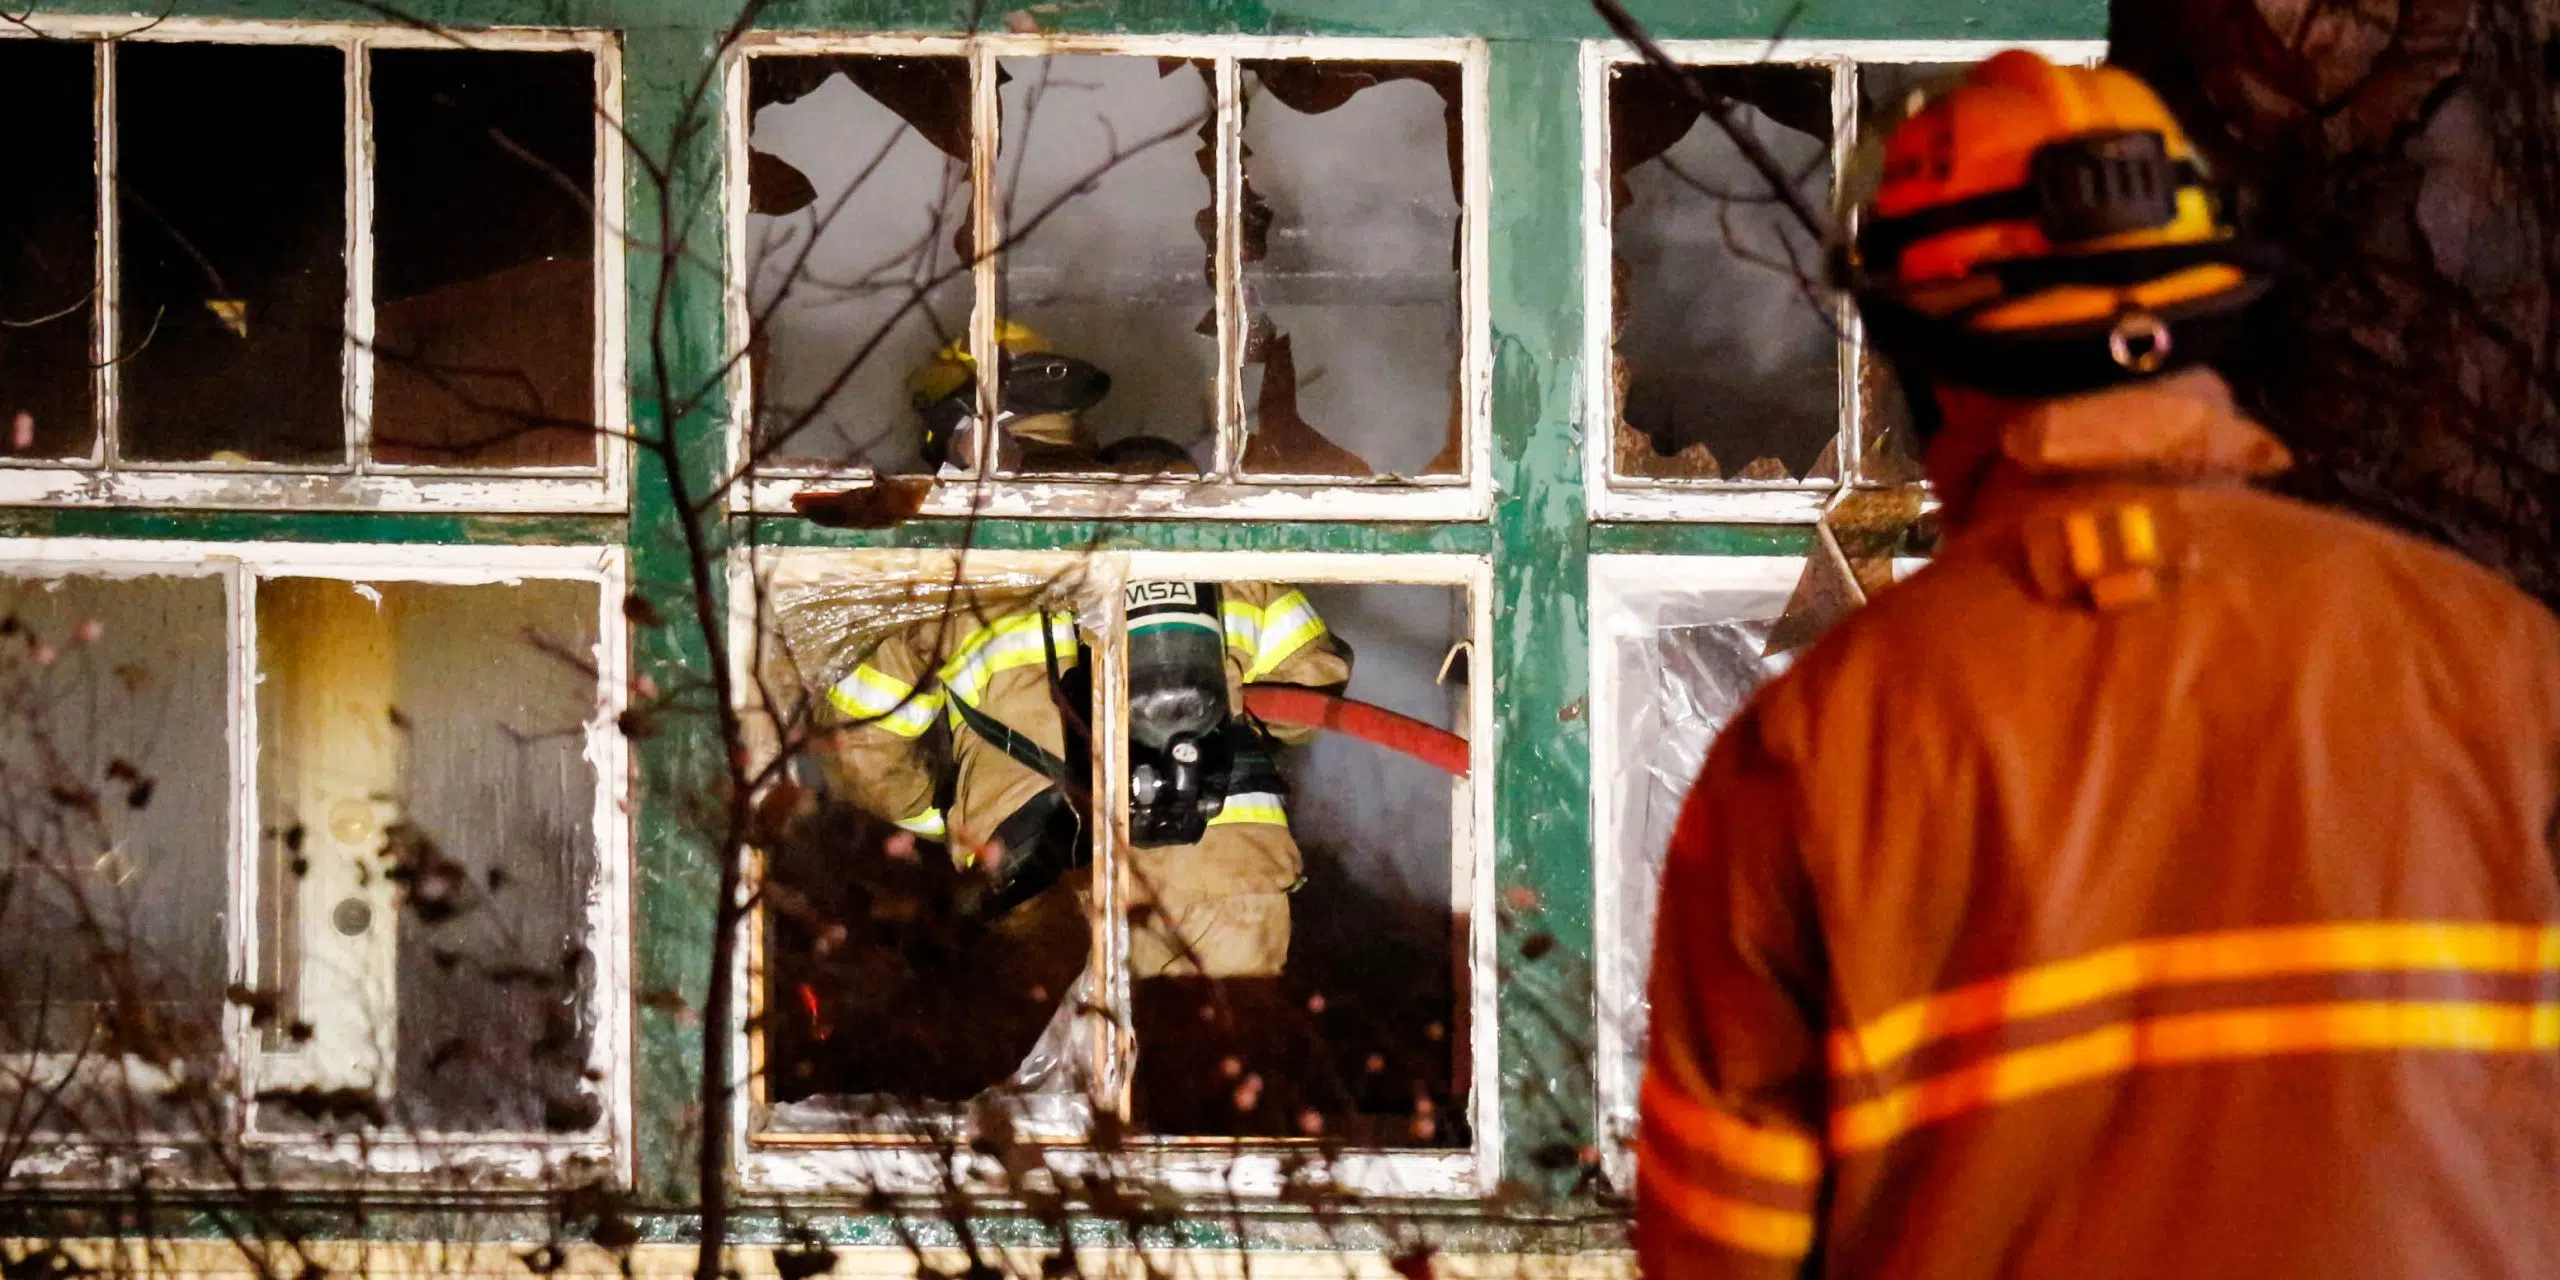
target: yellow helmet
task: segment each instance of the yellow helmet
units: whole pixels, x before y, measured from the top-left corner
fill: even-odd
[[[2059,67],[2030,52],[2012,49],[1977,65],[1953,89],[1926,101],[1886,136],[1874,192],[1864,202],[1846,270],[1874,345],[1902,371],[1996,392],[2030,396],[2069,394],[2163,371],[2203,355],[2230,326],[2205,323],[2230,316],[2265,292],[2267,257],[2233,236],[2191,142],[2150,87],[2122,69]]]

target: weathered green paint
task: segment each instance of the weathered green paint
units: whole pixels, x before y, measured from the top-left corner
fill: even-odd
[[[638,1009],[636,1167],[642,1200],[671,1205],[692,1204],[694,1146],[703,1125],[696,1102],[702,1076],[700,1008],[708,981],[718,880],[716,859],[723,749],[712,717],[710,638],[697,623],[690,552],[665,469],[644,449],[636,471],[629,539],[633,590],[649,600],[662,625],[635,627],[633,669],[653,681],[663,704],[637,739],[635,976],[640,993],[673,993],[684,1005],[649,999]],[[717,373],[724,347],[721,281],[701,264],[722,262],[718,193],[716,34],[696,28],[632,33],[626,40],[625,63],[632,239],[629,268],[633,430],[643,438],[674,430],[692,493],[706,493],[721,473],[724,414]]]
[[[619,517],[547,516],[485,516],[359,512],[274,512],[75,508],[0,508],[0,537],[144,539],[220,542],[268,542],[512,545],[608,545],[622,542],[625,522]]]
[[[1803,554],[1813,543],[1810,525],[1716,525],[1640,522],[1594,524],[1589,538],[1594,554],[1739,555],[1795,556]]]
[[[1170,549],[1491,555],[1494,565],[1495,857],[1500,938],[1498,1098],[1505,1178],[1546,1195],[1544,1208],[1487,1217],[1477,1205],[1383,1206],[1360,1222],[1324,1221],[1293,1205],[1230,1209],[1174,1226],[1168,1239],[1209,1247],[1299,1239],[1342,1248],[1386,1248],[1410,1224],[1450,1250],[1529,1252],[1615,1242],[1609,1208],[1567,1195],[1580,1149],[1596,1140],[1589,1059],[1593,1035],[1586,580],[1590,554],[1793,555],[1808,545],[1805,527],[1589,523],[1584,509],[1579,416],[1583,404],[1578,41],[1603,32],[1577,0],[1026,0],[1018,9],[1041,29],[1084,32],[1475,36],[1488,40],[1496,511],[1490,523],[924,521],[885,531],[823,530],[789,518],[747,521],[745,540],[764,546]],[[690,619],[689,558],[665,473],[642,461],[628,517],[0,510],[0,536],[469,544],[626,542],[635,588],[666,623],[635,629],[634,670],[695,711],[661,711],[637,738],[635,987],[698,1007],[708,974],[716,883],[704,803],[717,804],[718,738],[702,708],[711,649]],[[673,236],[693,263],[720,262],[713,63],[731,8],[688,0],[389,0],[414,20],[443,26],[597,26],[623,32],[629,165],[631,421],[637,432],[677,431],[685,473],[699,490],[718,476],[725,410],[714,375],[724,349],[719,281],[697,265],[662,281],[657,246]],[[652,998],[636,1012],[637,1163],[645,1239],[690,1239],[702,1027],[691,1014]],[[2102,0],[1818,0],[1792,23],[1796,36],[1896,38],[2097,38],[2105,32]],[[959,32],[970,25],[966,0],[782,0],[758,19],[763,27]],[[1784,0],[1634,0],[1638,15],[1664,38],[1767,38],[1794,9]],[[386,11],[354,0],[179,0],[177,16],[379,21]],[[797,1215],[840,1244],[897,1244],[899,1223],[840,1198]],[[354,1233],[420,1239],[447,1233],[450,1216],[369,1207]],[[64,0],[44,11],[160,17],[132,0]],[[541,1215],[492,1212],[474,1227],[536,1240]],[[741,1243],[781,1240],[785,1219],[765,1213],[735,1224]],[[681,163],[664,193],[648,169],[672,156]],[[949,1238],[937,1221],[912,1223],[928,1244]],[[1080,1226],[1079,1239],[1107,1243],[1110,1226]],[[214,1219],[198,1212],[187,1231],[214,1235]],[[1026,1223],[991,1228],[1031,1240]]]
[[[1230,521],[1093,522],[1089,521],[920,521],[885,529],[828,529],[795,519],[757,521],[751,541],[762,546],[892,547],[965,547],[993,551],[1104,551],[1127,550],[1344,552],[1392,554],[1433,553],[1486,554],[1492,546],[1492,532],[1482,524],[1257,523]]]
[[[1498,41],[1489,50],[1490,230],[1494,245],[1540,245],[1536,253],[1495,253],[1489,283],[1494,356],[1495,630],[1492,668],[1497,742],[1495,864],[1500,919],[1499,1066],[1506,1177],[1551,1192],[1568,1187],[1578,1172],[1575,1154],[1596,1140],[1590,1053],[1594,1026],[1587,728],[1578,710],[1585,705],[1587,536],[1581,471],[1579,354],[1582,342],[1579,124],[1569,105],[1578,99],[1578,53],[1570,43]]]

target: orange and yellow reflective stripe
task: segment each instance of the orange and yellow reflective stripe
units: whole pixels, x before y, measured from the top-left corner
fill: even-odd
[[[1649,1133],[1677,1145],[1685,1154],[1706,1156],[1736,1172],[1771,1183],[1809,1187],[1821,1178],[1821,1146],[1811,1135],[1790,1128],[1754,1125],[1718,1106],[1652,1080],[1643,1090],[1643,1105]]]
[[[1811,1205],[1823,1172],[1823,1151],[1816,1137],[1786,1122],[1757,1123],[1731,1112],[1712,1099],[1697,1097],[1657,1080],[1647,1081],[1643,1102],[1645,1120],[1639,1143],[1639,1190],[1692,1231],[1740,1251],[1786,1258],[1802,1257],[1810,1251],[1817,1223],[1808,1209],[1781,1207],[1787,1198]],[[1727,1195],[1711,1186],[1710,1164],[1726,1174],[1769,1185],[1782,1204],[1761,1204]]]
[[[2391,1050],[2428,1050],[2485,1053],[2546,1052],[2560,1047],[2560,1002],[2414,1001],[2345,1001],[2178,1014],[2126,1021],[2048,1044],[2006,1052],[1893,1089],[1880,1097],[1838,1109],[1831,1119],[1831,1146],[1842,1155],[1880,1147],[1915,1129],[1966,1113],[2141,1068],[2313,1053]]]
[[[2560,927],[2470,922],[2401,922],[2350,922],[2203,933],[2136,941],[1908,1001],[1863,1024],[1833,1033],[1829,1048],[1831,1069],[1841,1076],[1877,1071],[1938,1040],[2017,1021],[2044,1016],[2155,988],[2216,982],[2359,972],[2451,972],[2498,975],[2560,971]]]
[[[1815,1228],[1814,1216],[1804,1211],[1777,1209],[1728,1197],[1700,1188],[1687,1185],[1669,1193],[1640,1183],[1640,1194],[1649,1197],[1689,1229],[1735,1250],[1784,1259],[1802,1258],[1811,1252]]]

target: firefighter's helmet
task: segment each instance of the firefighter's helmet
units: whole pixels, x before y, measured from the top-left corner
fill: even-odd
[[[2011,50],[1977,65],[1943,93],[1923,96],[1871,157],[1872,191],[1857,202],[1860,224],[1840,263],[1845,283],[1854,291],[1871,343],[1908,382],[1933,379],[2022,398],[2073,394],[2167,371],[2209,354],[2232,330],[2232,317],[2266,290],[2268,256],[2235,236],[2190,141],[2149,86],[2121,68],[2057,67],[2032,52]],[[1927,412],[1925,387],[1908,387],[1916,411]]]
[[[1109,375],[1092,363],[1052,351],[1046,341],[1023,325],[1000,321],[996,341],[1004,356],[1000,377],[1002,406],[997,423],[1000,434],[1016,442],[1067,453],[1090,453],[1090,441],[1078,415],[1103,399],[1112,385]],[[929,464],[968,464],[969,432],[976,419],[975,359],[961,340],[940,349],[909,377],[910,394],[924,425],[924,452]]]

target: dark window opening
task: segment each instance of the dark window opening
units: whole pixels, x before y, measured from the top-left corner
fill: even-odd
[[[371,453],[382,462],[447,466],[592,466],[598,449],[594,420],[595,60],[585,52],[465,51],[380,50],[371,54],[375,168],[375,377]]]
[[[0,202],[0,423],[8,432],[7,456],[23,459],[86,458],[95,444],[90,343],[98,295],[94,150],[95,47],[89,44],[30,40],[0,40],[0,117],[8,120],[8,196]]]
[[[343,358],[346,299],[344,54],[335,48],[124,42],[116,46],[121,292],[116,354],[121,363],[120,443],[128,460],[338,463],[344,459]]]

